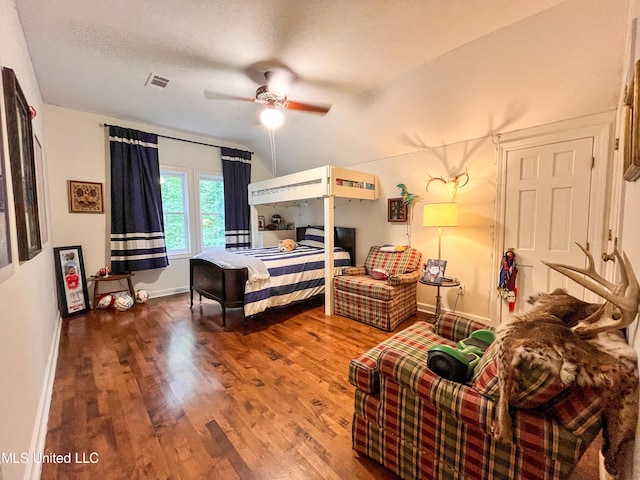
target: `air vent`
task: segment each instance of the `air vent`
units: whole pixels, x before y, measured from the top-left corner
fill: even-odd
[[[163,89],[166,87],[169,82],[169,79],[153,73],[151,73],[148,78],[145,84],[145,86],[152,86]]]

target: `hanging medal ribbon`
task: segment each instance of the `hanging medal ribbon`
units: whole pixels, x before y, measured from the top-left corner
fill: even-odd
[[[509,311],[514,312],[517,293],[516,280],[518,270],[516,256],[513,250],[509,249],[503,256],[502,262],[502,266],[500,274],[499,287],[501,297],[506,299],[509,304]]]

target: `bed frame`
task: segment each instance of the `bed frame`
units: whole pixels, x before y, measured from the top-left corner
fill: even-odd
[[[325,285],[331,285],[334,274],[333,261],[335,237],[327,233],[332,231],[335,225],[334,220],[335,198],[346,198],[364,200],[377,200],[379,196],[379,178],[374,174],[331,166],[323,166],[292,174],[278,177],[250,184],[248,190],[248,202],[251,207],[252,243],[254,247],[258,245],[258,210],[257,206],[298,201],[308,199],[323,198],[323,223],[326,229],[324,242],[325,246],[325,261],[328,266],[325,270]],[[325,288],[325,314],[330,315],[334,314],[333,288]],[[357,261],[354,254],[351,261]]]
[[[192,309],[194,292],[199,293],[199,302],[204,297],[217,302],[222,306],[222,325],[226,330],[226,308],[244,308],[244,294],[246,283],[248,279],[248,268],[224,268],[207,260],[195,258],[190,258],[190,309]],[[335,233],[334,238],[336,246],[340,246],[350,253],[352,266],[355,261],[355,228],[335,227]],[[306,227],[296,227],[296,240],[303,240]],[[243,319],[245,326],[247,321],[243,313]],[[321,225],[313,228],[323,228]]]

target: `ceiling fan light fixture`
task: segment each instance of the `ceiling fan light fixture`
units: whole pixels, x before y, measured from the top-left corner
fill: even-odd
[[[283,115],[281,111],[276,109],[275,106],[267,106],[261,113],[260,117],[262,124],[266,126],[271,129],[275,129],[282,125],[283,121]]]

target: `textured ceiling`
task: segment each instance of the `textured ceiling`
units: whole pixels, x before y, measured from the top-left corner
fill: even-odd
[[[262,106],[251,102],[204,98],[204,90],[235,96],[253,97],[261,73],[271,65],[287,65],[298,77],[289,90],[290,100],[334,105],[326,116],[286,110],[284,125],[274,134],[279,175],[325,164],[346,165],[378,159],[429,146],[485,135],[492,130],[548,121],[537,100],[537,95],[564,109],[567,116],[585,114],[577,106],[598,92],[599,100],[585,108],[600,110],[614,107],[622,62],[627,1],[544,0],[528,1],[357,0],[291,1],[275,0],[115,0],[108,2],[89,0],[15,0],[44,102],[74,109],[225,139],[248,145],[269,164],[271,157],[268,131],[257,122]],[[166,90],[144,86],[151,72],[170,79]]]

